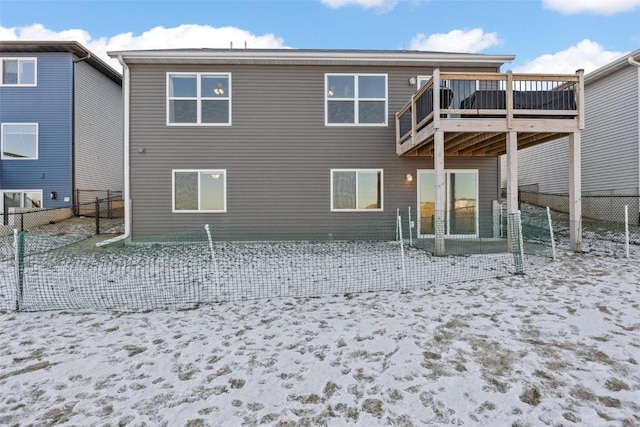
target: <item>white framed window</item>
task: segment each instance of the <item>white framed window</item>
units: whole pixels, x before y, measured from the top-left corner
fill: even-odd
[[[172,212],[177,213],[210,212],[213,213],[221,213],[226,212],[226,170],[220,169],[209,169],[205,170],[172,170],[172,189],[173,201]]]
[[[1,160],[38,160],[38,123],[2,123],[0,132]]]
[[[14,190],[0,190],[0,213],[5,214],[0,224],[7,225],[19,225],[17,216],[13,215],[9,215],[11,208],[17,208],[38,209],[43,207],[42,190],[23,190],[18,189]]]
[[[231,125],[231,73],[206,73],[168,72],[167,77],[167,125],[184,125],[227,126]]]
[[[388,106],[387,74],[327,74],[325,76],[325,125],[330,126],[387,126]]]
[[[31,58],[22,57],[18,58],[0,58],[0,76],[1,74],[0,86],[37,86],[37,58]]]
[[[420,75],[422,76],[417,76],[417,89],[419,89],[427,83],[432,77],[431,75]],[[450,81],[448,80],[441,80],[440,82],[440,86],[443,87],[450,87]]]
[[[331,211],[383,211],[383,169],[331,169]]]
[[[432,76],[430,75],[423,75],[421,76],[417,76],[417,89],[419,89],[423,86],[430,80]]]

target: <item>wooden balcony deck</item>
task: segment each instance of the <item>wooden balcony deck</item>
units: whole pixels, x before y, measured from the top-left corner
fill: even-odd
[[[444,156],[498,156],[506,153],[506,142],[508,133],[517,132],[517,149],[524,148],[560,138],[584,129],[584,84],[582,70],[573,75],[550,75],[499,73],[442,73],[435,69],[432,78],[412,96],[411,100],[396,114],[396,151],[399,156],[434,156],[434,135],[438,130],[444,133]]]

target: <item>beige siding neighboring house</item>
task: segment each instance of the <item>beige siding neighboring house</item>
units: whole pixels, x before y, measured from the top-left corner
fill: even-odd
[[[631,62],[640,61],[640,49],[585,76],[585,128],[582,134],[582,195],[638,195],[640,185],[640,68]],[[519,152],[519,187],[524,190],[546,193],[567,194],[569,190],[569,174],[568,139],[564,138],[546,144],[524,149]],[[501,186],[505,188],[505,159],[501,158]]]
[[[123,127],[122,94],[121,85],[108,78],[84,61],[78,61],[75,66],[74,94],[75,100],[74,132],[76,145],[74,162],[75,166],[75,188],[86,190],[111,190],[122,191],[124,186],[123,177],[123,146],[122,141]],[[101,167],[96,167],[96,160],[100,161]]]

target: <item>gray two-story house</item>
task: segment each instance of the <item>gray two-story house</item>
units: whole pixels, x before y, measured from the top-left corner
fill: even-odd
[[[124,69],[125,127],[126,235],[134,240],[189,230],[207,224],[221,229],[254,230],[253,237],[288,235],[298,229],[300,239],[317,231],[394,220],[398,210],[415,213],[415,233],[420,237],[490,237],[499,187],[499,155],[508,151],[508,143],[538,145],[555,133],[567,134],[580,130],[574,90],[580,76],[554,76],[555,82],[566,78],[554,90],[538,91],[552,97],[554,107],[527,104],[533,110],[565,110],[560,119],[546,117],[544,125],[529,125],[539,117],[517,118],[512,99],[518,99],[511,83],[520,79],[499,69],[514,56],[405,51],[184,49],[110,52],[109,56],[119,59]],[[555,90],[572,99],[558,109]],[[518,131],[524,138],[517,143]]]

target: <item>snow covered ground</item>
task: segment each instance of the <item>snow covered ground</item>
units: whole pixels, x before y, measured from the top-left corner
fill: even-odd
[[[640,267],[637,253],[630,259],[570,254],[564,249],[557,261],[525,276],[506,275],[499,278],[400,291],[297,298],[264,299],[215,304],[187,311],[153,311],[129,314],[113,312],[0,312],[0,425],[201,426],[379,426],[468,425],[507,426],[570,425],[593,426],[640,426]]]

